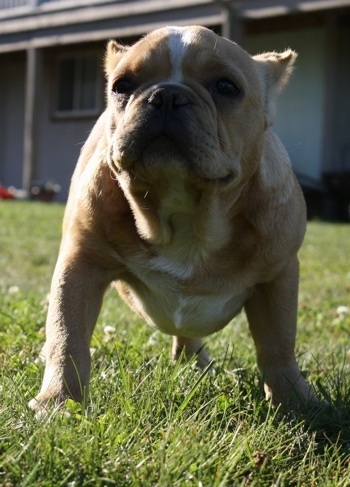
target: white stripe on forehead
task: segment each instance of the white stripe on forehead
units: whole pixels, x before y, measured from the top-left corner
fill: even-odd
[[[193,31],[187,28],[183,27],[167,27],[169,34],[168,43],[170,54],[170,58],[172,67],[172,71],[170,77],[172,81],[177,82],[181,82],[183,79],[182,62],[193,39]]]

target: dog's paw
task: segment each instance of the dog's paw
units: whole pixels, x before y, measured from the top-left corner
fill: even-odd
[[[288,378],[284,376],[275,382],[274,386],[272,387],[265,382],[264,386],[265,396],[267,400],[271,401],[273,406],[280,406],[289,408],[312,407],[320,405],[320,401],[311,387],[304,379],[301,374],[300,374],[297,380],[288,380]]]
[[[65,402],[68,397],[67,394],[61,394],[55,395],[39,393],[37,396],[29,401],[28,406],[35,414],[36,419],[40,420],[46,418],[48,414],[55,410],[62,409],[64,406]]]

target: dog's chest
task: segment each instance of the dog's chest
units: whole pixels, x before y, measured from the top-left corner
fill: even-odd
[[[211,274],[194,262],[189,261],[180,263],[161,254],[146,263],[133,265],[132,273],[125,281],[124,288],[122,294],[131,307],[145,318],[150,324],[171,335],[200,337],[211,334],[225,326],[241,309],[248,295],[245,289],[224,277],[216,276]]]
[[[231,241],[231,229],[224,210],[220,205],[220,199],[203,195],[196,202],[196,193],[188,190],[181,179],[173,177],[167,181],[167,193],[161,200],[158,211],[158,243],[152,243],[147,246],[140,243],[138,250],[132,255],[124,253],[125,271],[122,280],[124,284],[118,286],[124,299],[151,324],[172,335],[185,336],[206,336],[225,326],[241,309],[247,297],[246,287],[238,273],[233,272],[232,257],[230,252],[230,273],[228,269],[227,250]]]

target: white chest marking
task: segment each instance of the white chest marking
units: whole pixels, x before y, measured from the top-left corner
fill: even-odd
[[[207,335],[211,333],[226,324],[241,309],[243,302],[242,296],[234,297],[229,294],[205,296],[179,296],[175,308],[172,313],[172,319],[175,329],[199,336]],[[228,305],[228,309],[224,308]]]
[[[177,82],[179,83],[183,81],[182,63],[185,56],[193,38],[193,33],[185,28],[183,27],[170,27],[168,28],[171,33],[168,40],[168,44],[170,53],[170,57],[172,66],[172,72],[170,78],[171,82]]]
[[[180,297],[179,300],[179,304],[178,308],[174,310],[173,316],[174,324],[177,329],[182,327],[181,326],[183,321],[183,307],[185,303],[185,301],[184,299]]]
[[[150,324],[157,327],[164,332],[171,335],[178,335],[192,337],[202,337],[207,336],[217,331],[225,326],[241,309],[247,297],[247,291],[235,296],[229,293],[215,294],[211,296],[171,294],[164,293],[163,289],[159,288],[154,290],[150,296],[148,293],[142,296],[142,289],[140,294],[134,294],[133,304]]]

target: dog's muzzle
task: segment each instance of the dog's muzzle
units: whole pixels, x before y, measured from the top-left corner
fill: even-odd
[[[154,88],[147,101],[150,105],[154,106],[155,109],[162,110],[165,112],[172,112],[178,110],[187,106],[191,104],[191,100],[189,95],[185,93],[185,88],[180,88],[176,85],[162,84],[164,85],[158,85]]]
[[[143,174],[149,178],[148,170],[179,171],[184,175],[190,174],[195,177],[199,177],[202,181],[228,183],[234,178],[234,171],[226,164],[222,164],[218,157],[221,153],[214,123],[215,118],[208,108],[202,104],[200,100],[192,90],[184,85],[166,82],[154,85],[140,93],[135,93],[126,107],[123,122],[118,128],[117,132],[115,157],[113,163],[118,172],[131,169],[133,177]]]
[[[177,85],[167,84],[155,85],[145,99],[144,108],[147,113],[144,129],[145,134],[151,139],[163,136],[167,137],[175,143],[183,144],[183,130],[181,130],[188,122],[189,111],[193,103],[189,94],[186,89]]]

